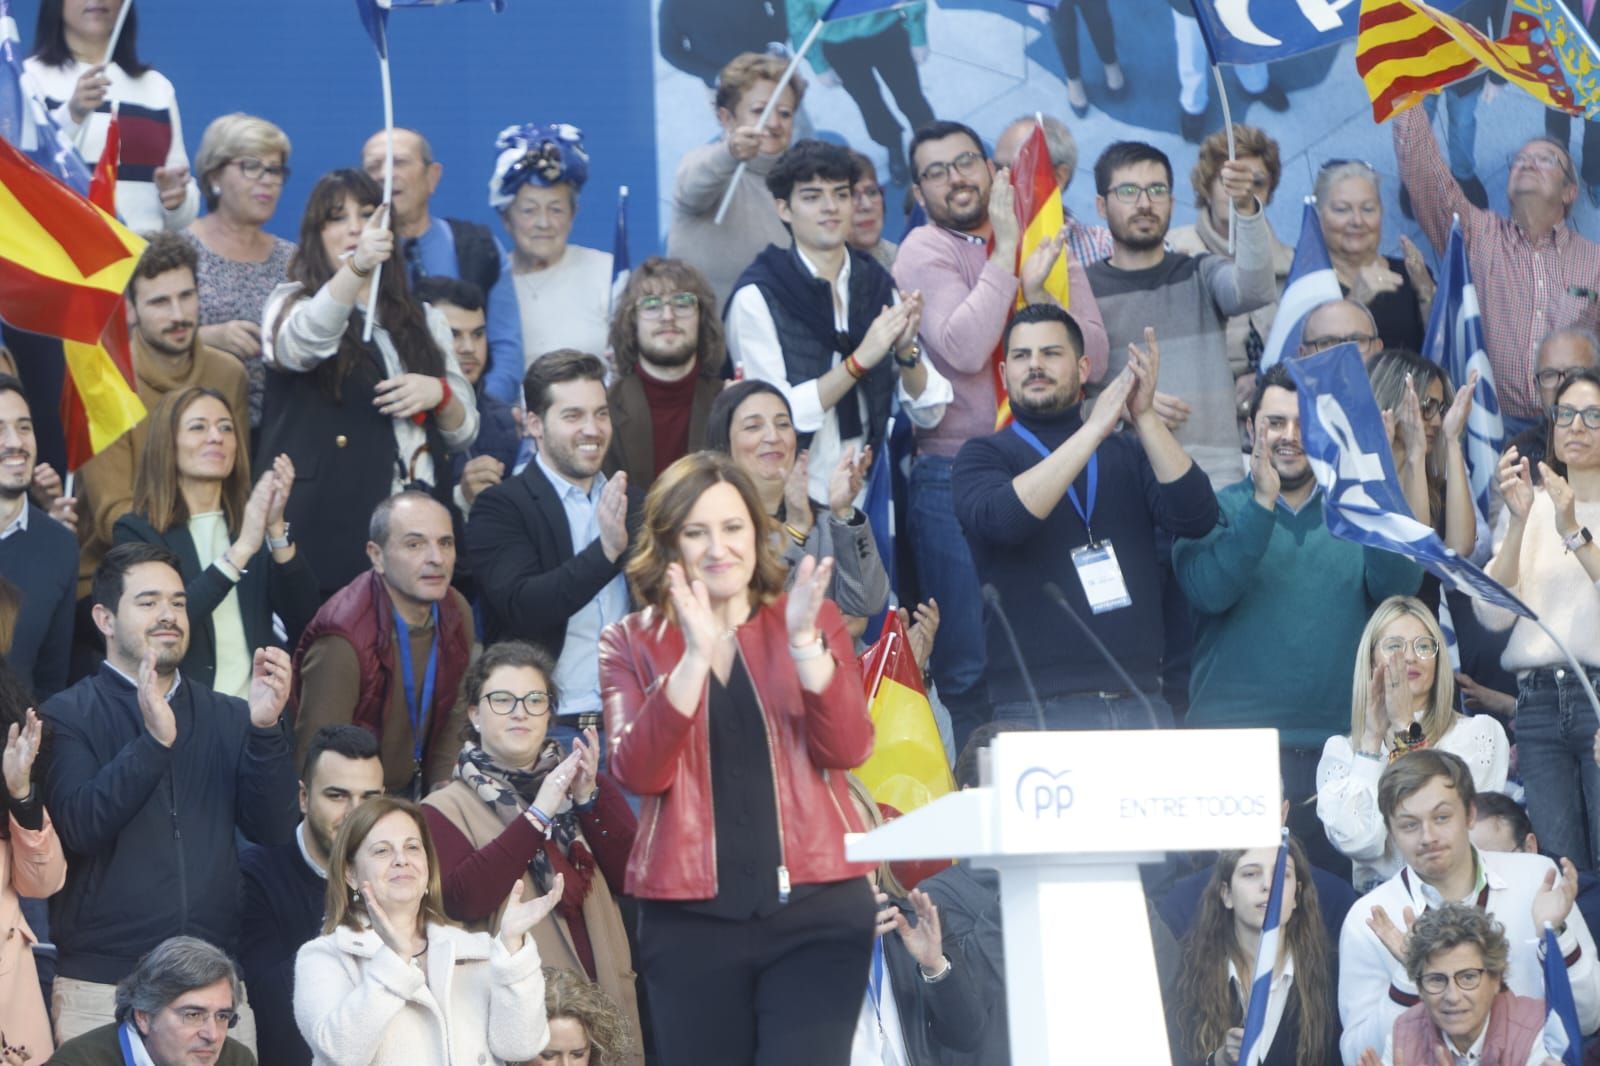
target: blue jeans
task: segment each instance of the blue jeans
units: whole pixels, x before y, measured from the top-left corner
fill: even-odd
[[[1160,694],[1149,694],[1149,711],[1135,696],[1119,693],[1084,693],[1041,697],[1041,703],[1046,725],[1051,730],[1121,730],[1171,728],[1174,724],[1172,708]],[[1038,717],[1032,701],[997,702],[993,709],[993,720],[1036,725]]]
[[[909,530],[922,596],[938,601],[941,620],[930,662],[931,673],[942,701],[950,712],[955,745],[958,755],[971,731],[988,719],[983,681],[986,662],[986,638],[983,622],[983,604],[975,565],[954,511],[951,490],[952,459],[936,456],[918,456],[912,468],[909,487]]]
[[[1600,864],[1600,770],[1593,758],[1594,737],[1600,723],[1577,676],[1568,668],[1544,668],[1519,678],[1515,724],[1519,770],[1525,786],[1527,809],[1542,850],[1551,855],[1568,858],[1581,869],[1592,869]],[[1600,683],[1600,670],[1590,670],[1591,682]]]
[[[1447,150],[1451,174],[1459,180],[1475,176],[1476,111],[1485,79],[1478,78],[1475,85],[1461,92],[1454,87],[1446,88],[1443,93],[1425,96],[1423,104],[1431,122],[1436,114],[1439,98],[1443,97],[1447,114]]]

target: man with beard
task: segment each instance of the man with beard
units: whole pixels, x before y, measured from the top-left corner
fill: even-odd
[[[424,492],[409,489],[381,501],[372,512],[366,551],[372,567],[332,595],[305,630],[296,651],[295,718],[296,760],[305,764],[312,740],[322,726],[354,723],[377,736],[386,791],[416,799],[452,776],[461,744],[465,710],[458,707],[460,686],[470,661],[475,635],[472,611],[463,596],[450,585],[455,572],[456,542],[449,510]]]
[[[675,459],[705,446],[706,423],[711,404],[724,385],[722,373],[726,357],[723,328],[708,281],[683,260],[651,257],[634,270],[617,302],[608,338],[617,377],[609,395],[612,434],[603,469],[608,476],[625,473],[629,484],[642,494]]]
[[[626,472],[608,478],[601,471],[613,434],[603,363],[593,355],[564,348],[541,356],[525,375],[526,431],[539,447],[535,458],[517,476],[481,494],[467,526],[468,559],[482,593],[487,643],[514,638],[541,646],[558,658],[552,681],[561,698],[548,735],[567,744],[586,729],[602,729],[597,647],[602,630],[632,610],[622,570],[641,496],[631,490]]]
[[[957,457],[952,483],[955,506],[982,581],[997,588],[1011,617],[1032,621],[1016,633],[1050,729],[1148,728],[1172,725],[1172,711],[1160,694],[1162,597],[1156,526],[1176,536],[1203,537],[1217,523],[1217,502],[1205,474],[1181,448],[1153,408],[1161,355],[1152,330],[1086,418],[1080,402],[1082,378],[1087,371],[1081,330],[1068,314],[1052,304],[1035,304],[1016,312],[1003,337],[1005,384],[1014,420],[1006,430],[967,442]],[[1001,624],[990,619],[988,689],[995,721],[1035,722],[1036,711]],[[1063,639],[1052,582],[1122,664],[1140,691],[1132,691],[1090,643]],[[1114,432],[1122,417],[1132,423],[1134,434]]]
[[[324,726],[313,735],[301,774],[299,805],[303,818],[290,843],[245,848],[240,857],[242,882],[239,960],[258,1021],[260,1060],[285,1066],[309,1066],[313,1057],[295,1022],[292,997],[295,961],[300,946],[320,935],[325,908],[328,869],[333,840],[346,816],[362,803],[383,794],[383,774],[377,742],[371,733],[355,725]]]
[[[1188,255],[1165,250],[1173,209],[1172,168],[1166,155],[1151,145],[1120,141],[1107,148],[1095,163],[1096,206],[1110,227],[1113,246],[1110,258],[1095,264],[1087,271],[1103,313],[1110,345],[1109,376],[1119,373],[1131,344],[1140,340],[1146,327],[1153,327],[1170,348],[1155,401],[1157,411],[1219,489],[1239,480],[1243,472],[1234,379],[1228,359],[1226,336],[1227,318],[1258,309],[1278,298],[1269,235],[1261,203],[1253,191],[1254,171],[1243,163],[1227,161],[1219,168],[1223,191],[1234,203],[1236,256]]]
[[[923,294],[923,315],[920,333],[925,355],[953,389],[954,397],[937,426],[916,429],[918,455],[910,475],[908,524],[923,599],[935,599],[943,617],[930,664],[939,695],[951,714],[957,748],[988,715],[982,691],[985,661],[981,600],[977,575],[951,500],[951,471],[957,452],[967,440],[994,432],[997,408],[993,358],[1020,289],[1029,304],[1052,302],[1043,283],[1065,244],[1064,234],[1044,242],[1018,269],[1019,228],[1007,172],[996,174],[975,131],[957,122],[936,122],[916,131],[910,150],[915,196],[933,224],[916,227],[901,245],[892,273],[899,288]],[[1085,271],[1069,256],[1070,311],[1082,331],[1089,381],[1099,380],[1107,360],[1105,329]]]
[[[1217,494],[1222,518],[1208,536],[1176,540],[1172,563],[1195,620],[1195,649],[1187,726],[1278,729],[1284,792],[1291,805],[1288,825],[1319,867],[1344,870],[1349,864],[1328,843],[1309,798],[1315,795],[1317,766],[1327,737],[1349,730],[1351,673],[1361,632],[1374,609],[1389,596],[1415,594],[1423,571],[1403,556],[1336,538],[1327,530],[1317,483],[1301,444],[1300,411],[1295,383],[1281,363],[1264,373],[1248,409],[1253,446],[1248,477]]]
[[[50,923],[59,955],[52,1000],[52,1022],[61,1041],[113,1021],[115,985],[131,972],[141,957],[169,937],[184,932],[232,951],[238,939],[236,832],[266,845],[289,841],[294,827],[294,776],[287,737],[279,721],[290,691],[291,668],[288,654],[272,646],[255,651],[248,701],[216,693],[178,672],[188,646],[187,596],[176,556],[156,544],[128,543],[111,548],[95,571],[91,593],[93,622],[106,641],[106,657],[98,671],[44,703],[53,749],[43,797],[69,859],[66,885],[50,901]],[[232,1035],[254,1049],[254,1027],[247,1005],[240,1002],[241,1026]]]
[[[131,351],[136,393],[149,412],[167,395],[195,385],[216,390],[226,398],[237,420],[245,420],[248,410],[248,378],[242,365],[236,357],[203,344],[198,339],[199,296],[197,283],[198,255],[193,245],[176,232],[166,231],[151,235],[126,289],[126,306],[132,328]],[[94,456],[78,471],[81,540],[78,596],[88,595],[91,575],[112,543],[115,521],[131,509],[134,478],[148,433],[146,419]]]
[[[72,532],[30,501],[28,491],[38,456],[32,414],[19,379],[0,373],[0,576],[17,586],[21,601],[5,656],[9,667],[38,700],[48,699],[66,685],[71,644],[78,560],[77,542]]]

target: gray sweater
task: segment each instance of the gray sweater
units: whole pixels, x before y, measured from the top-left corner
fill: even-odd
[[[765,155],[754,156],[739,178],[739,185],[722,224],[714,222],[716,211],[738,165],[721,138],[686,153],[679,166],[675,184],[673,217],[667,240],[666,255],[689,263],[706,276],[716,294],[717,306],[713,313],[720,317],[743,270],[771,243],[787,248],[791,238],[778,216],[773,199],[766,186],[766,176],[778,157]]]
[[[1270,232],[1260,211],[1253,217],[1236,219],[1237,251],[1234,261],[1212,254],[1193,256],[1169,252],[1158,265],[1140,270],[1122,270],[1103,260],[1088,267],[1088,275],[1107,330],[1110,347],[1109,364],[1103,382],[1110,382],[1126,365],[1129,342],[1143,343],[1143,330],[1153,326],[1162,352],[1158,390],[1178,396],[1191,406],[1189,418],[1174,435],[1209,476],[1215,489],[1240,481],[1244,473],[1233,380],[1226,347],[1227,318],[1255,310],[1278,299],[1271,257]]]

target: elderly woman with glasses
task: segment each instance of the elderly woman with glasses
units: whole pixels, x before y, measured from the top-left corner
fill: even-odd
[[[512,641],[489,646],[471,668],[464,682],[469,728],[451,783],[425,797],[423,808],[437,851],[446,914],[473,929],[494,930],[511,886],[521,884],[528,899],[563,885],[553,921],[537,924],[532,934],[544,963],[593,981],[623,1012],[632,1047],[642,1047],[631,949],[610,885],[622,885],[636,830],[635,818],[618,784],[598,769],[599,738],[591,727],[566,754],[546,733],[558,699],[553,680],[555,660],[534,645]],[[636,1057],[617,1056],[616,1063],[640,1063]]]
[[[1433,615],[1419,599],[1396,596],[1382,602],[1369,621],[1356,651],[1350,733],[1328,738],[1317,771],[1317,811],[1330,842],[1354,862],[1354,884],[1362,893],[1398,872],[1403,865],[1378,808],[1378,782],[1384,768],[1397,757],[1414,748],[1435,747],[1461,757],[1470,768],[1477,791],[1500,791],[1505,787],[1510,747],[1499,721],[1488,715],[1462,716],[1456,709],[1455,680],[1447,662],[1439,668],[1445,637]]]
[[[194,163],[207,211],[183,232],[199,255],[200,341],[233,354],[244,363],[249,375],[250,426],[260,426],[265,386],[261,326],[262,312],[273,290],[284,281],[296,245],[266,232],[289,177],[290,140],[283,130],[265,119],[237,112],[214,119],[205,131]]]
[[[1490,630],[1511,630],[1501,664],[1519,678],[1516,714],[1520,766],[1526,789],[1528,811],[1542,846],[1551,854],[1571,857],[1579,867],[1600,865],[1600,766],[1593,761],[1593,739],[1600,725],[1567,655],[1574,656],[1593,682],[1600,685],[1600,552],[1590,529],[1600,529],[1600,374],[1591,369],[1571,370],[1556,392],[1547,457],[1538,466],[1542,482],[1535,486],[1530,462],[1512,446],[1501,458],[1498,484],[1506,505],[1496,529],[1496,548],[1486,573],[1511,591],[1539,617],[1538,623],[1496,606],[1474,600],[1477,616]],[[1566,647],[1559,647],[1548,634],[1553,633]]]
[[[1321,167],[1314,182],[1314,195],[1328,253],[1344,294],[1370,308],[1385,347],[1422,350],[1426,321],[1435,286],[1419,250],[1405,237],[1400,238],[1405,258],[1384,257],[1379,252],[1383,220],[1381,192],[1376,172],[1367,163],[1351,160],[1333,160]]]
[[[1504,984],[1510,947],[1500,923],[1474,906],[1452,902],[1427,909],[1410,928],[1404,961],[1408,977],[1417,987],[1421,1000],[1397,1018],[1381,1057],[1374,1048],[1365,1050],[1356,1066],[1382,1066],[1402,1063],[1428,1066],[1439,1061],[1501,1064],[1505,1066],[1559,1066],[1568,1044],[1560,1021],[1550,1022],[1543,1000],[1514,994]]]

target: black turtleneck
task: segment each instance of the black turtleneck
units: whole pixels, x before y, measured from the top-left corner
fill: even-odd
[[[1075,632],[1042,588],[1053,581],[1142,689],[1156,691],[1163,655],[1162,569],[1169,564],[1168,539],[1157,536],[1157,526],[1174,536],[1200,537],[1214,526],[1219,512],[1206,475],[1196,464],[1169,485],[1158,482],[1136,435],[1115,433],[1097,448],[1098,492],[1091,518],[1096,540],[1113,544],[1133,604],[1098,616],[1090,611],[1071,558],[1071,550],[1089,543],[1084,523],[1067,497],[1044,519],[1035,518],[1023,505],[1010,481],[1043,457],[1012,428],[967,442],[957,456],[952,477],[954,507],[972,552],[980,580],[995,585],[1016,631],[1023,655],[1041,695],[1123,690],[1127,687],[1088,642],[1062,635]],[[988,632],[988,684],[991,701],[1026,700],[1026,690],[1004,634],[992,624]],[[1050,415],[1019,413],[1016,420],[1052,451],[1082,427],[1081,405]],[[1088,507],[1087,469],[1076,480],[1077,497]]]

